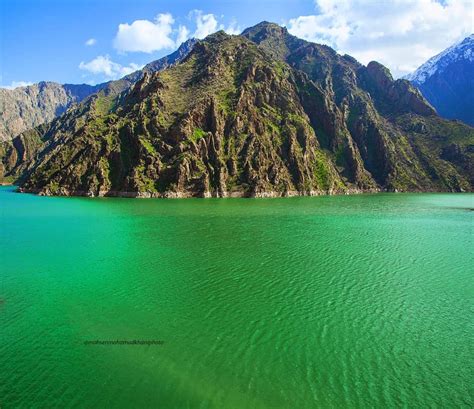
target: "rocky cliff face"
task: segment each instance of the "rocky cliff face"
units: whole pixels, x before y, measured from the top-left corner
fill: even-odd
[[[66,109],[74,103],[79,102],[89,95],[99,90],[98,86],[62,84],[51,82],[41,82],[30,86],[22,87],[11,90],[0,88],[0,141],[6,141],[27,130],[35,127],[45,122],[49,122],[66,111]]]
[[[133,87],[118,95],[98,93],[51,123],[23,135],[4,147],[4,175],[19,179],[22,190],[46,194],[99,196],[104,195],[140,196],[144,197],[275,196],[387,190],[406,191],[451,191],[472,190],[473,178],[474,128],[440,119],[418,91],[405,80],[394,81],[386,68],[375,62],[365,67],[349,56],[341,56],[328,47],[306,42],[289,35],[285,29],[270,23],[262,23],[244,32],[242,36],[231,36],[219,32],[196,44],[190,54],[180,63],[158,73],[145,73]]]
[[[140,79],[144,72],[154,72],[168,67],[180,61],[190,52],[197,40],[191,38],[181,45],[178,50],[169,55],[148,64],[143,68],[116,81],[111,81],[93,86],[85,84],[60,84],[52,82],[42,82],[29,86],[16,88],[12,90],[0,88],[0,141],[8,141],[25,131],[51,121],[65,112],[68,108],[95,93],[101,91],[106,95],[116,95],[123,91]]]
[[[441,116],[452,119],[457,119],[474,126],[474,34],[472,34],[459,43],[456,44],[429,60],[406,78],[412,82],[423,94],[427,99],[436,109]]]

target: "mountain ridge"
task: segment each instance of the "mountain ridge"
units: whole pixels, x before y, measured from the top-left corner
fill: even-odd
[[[450,119],[457,119],[474,126],[474,33],[433,57],[423,64],[413,73],[406,76],[405,78],[411,81],[422,93],[425,97],[436,109],[439,114],[444,117]]]
[[[430,58],[412,73],[408,74],[403,78],[420,85],[426,81],[439,70],[444,70],[451,60],[460,58],[467,59],[470,61],[474,61],[474,53],[471,45],[474,40],[474,34],[472,34],[467,37],[444,50],[438,54]]]
[[[187,54],[198,40],[191,38],[181,44],[175,52],[147,64],[143,68],[118,79],[94,85],[84,84],[61,84],[56,82],[44,81],[27,86],[13,89],[0,88],[0,141],[8,141],[23,132],[50,121],[62,114],[74,104],[79,103],[91,95],[101,91],[107,94],[112,93],[116,94],[123,91],[139,79],[144,72],[150,72],[162,69],[177,62]]]
[[[350,56],[341,56],[329,47],[307,42],[292,36],[283,28],[271,23],[262,23],[244,31],[240,37],[218,32],[197,43],[183,61],[159,72],[146,74],[129,89],[116,96],[97,95],[52,122],[16,138],[3,154],[4,173],[19,180],[22,191],[44,194],[102,196],[165,197],[285,196],[380,191],[472,191],[473,178],[474,129],[439,118],[417,89],[405,80],[394,80],[386,68],[374,61],[365,67]]]

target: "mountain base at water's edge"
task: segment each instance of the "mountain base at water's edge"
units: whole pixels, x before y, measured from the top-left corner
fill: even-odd
[[[235,196],[256,197],[388,191],[472,191],[473,181],[474,129],[462,123],[441,119],[418,91],[405,80],[394,81],[387,69],[374,61],[365,67],[351,57],[339,55],[329,47],[306,42],[290,35],[285,29],[270,23],[262,23],[244,31],[243,36],[230,36],[220,31],[198,43],[183,61],[158,73],[145,73],[135,85],[117,96],[97,94],[50,123],[20,135],[3,148],[3,174],[18,181],[21,190],[48,195],[122,196],[141,197],[222,197]]]

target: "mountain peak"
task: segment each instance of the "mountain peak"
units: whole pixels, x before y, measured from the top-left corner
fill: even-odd
[[[242,32],[242,36],[243,36],[258,44],[272,37],[273,40],[280,39],[290,36],[286,28],[279,25],[271,22],[263,21],[254,26],[250,27],[246,29]]]
[[[474,126],[474,120],[473,116],[474,108],[474,85],[472,72],[474,72],[474,33],[470,35],[430,59],[422,65],[413,73],[405,77],[409,80],[421,91],[424,96],[436,109],[439,114],[450,119],[458,119]]]
[[[289,33],[287,29],[275,23],[264,21],[252,27],[247,28],[242,32],[242,36],[259,45],[270,55],[275,58],[284,59],[288,56],[290,52],[305,43],[305,41],[295,37]]]
[[[279,25],[275,23],[267,21],[263,21],[251,27],[246,28],[241,35],[245,35],[246,33],[266,31],[267,32],[286,32],[287,30],[286,28]]]
[[[380,82],[387,83],[391,83],[393,82],[393,78],[388,68],[376,61],[372,61],[367,65],[367,69],[369,73],[373,76]]]
[[[219,31],[213,33],[204,38],[203,41],[210,42],[217,42],[222,41],[232,36],[223,30],[219,30]]]
[[[431,58],[412,73],[404,77],[406,79],[418,85],[422,84],[425,82],[436,73],[443,72],[446,67],[456,61],[460,61],[464,60],[470,62],[474,62],[474,34],[470,34],[470,35]]]

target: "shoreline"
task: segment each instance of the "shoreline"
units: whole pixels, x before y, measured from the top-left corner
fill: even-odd
[[[474,193],[471,191],[454,191],[432,190],[408,190],[370,189],[358,189],[354,188],[345,190],[321,191],[314,190],[310,191],[287,191],[283,192],[275,191],[249,192],[242,191],[222,192],[208,192],[198,193],[186,191],[181,191],[177,192],[173,191],[161,192],[138,192],[116,191],[100,191],[96,193],[89,191],[70,191],[66,189],[61,189],[56,193],[49,192],[39,189],[27,189],[19,187],[14,192],[33,194],[40,196],[55,197],[78,197],[101,198],[119,198],[142,199],[179,199],[198,198],[202,199],[209,198],[274,198],[297,197],[337,196],[367,194],[384,193]],[[12,184],[4,186],[15,186]]]

